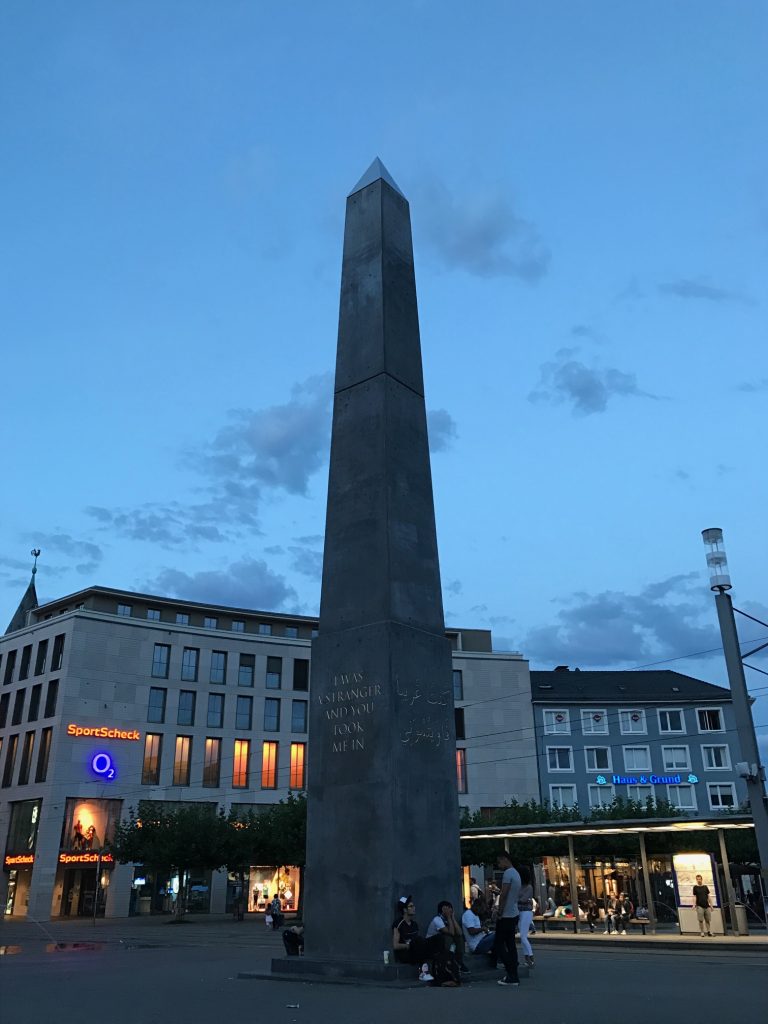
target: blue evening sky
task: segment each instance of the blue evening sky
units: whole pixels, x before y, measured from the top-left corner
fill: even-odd
[[[738,606],[767,621],[766,482],[768,155],[764,117],[768,82],[768,8],[758,0],[457,2],[446,0],[248,2],[7,0],[0,13],[0,100],[4,493],[0,551],[0,612],[8,621],[28,580],[32,545],[43,548],[37,589],[44,600],[95,584],[271,609],[317,612],[345,195],[377,154],[411,202],[443,583],[448,623],[493,628],[498,646],[521,650],[535,666],[632,667],[656,663],[724,683],[722,655],[688,657],[720,643],[699,531],[723,527]],[[752,674],[759,725],[768,726],[768,677]],[[768,628],[750,623],[744,637],[768,637]]]

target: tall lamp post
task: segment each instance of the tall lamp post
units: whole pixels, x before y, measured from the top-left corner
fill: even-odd
[[[765,770],[761,763],[735,620],[733,605],[728,591],[732,588],[723,541],[722,529],[710,528],[701,532],[706,547],[711,589],[716,595],[715,599],[741,754],[746,759],[735,766],[746,782],[747,794],[754,823],[763,887],[762,896],[764,905],[768,910],[768,809],[765,792]],[[755,653],[763,647],[749,653]]]

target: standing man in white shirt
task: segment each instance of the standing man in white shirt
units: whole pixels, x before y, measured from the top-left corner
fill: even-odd
[[[503,961],[506,971],[505,977],[498,981],[499,985],[519,986],[518,967],[518,959],[515,941],[515,933],[519,917],[518,901],[521,885],[520,875],[514,867],[508,852],[503,852],[497,856],[497,866],[503,871],[501,892],[499,900],[499,913],[496,923],[496,937],[493,953],[497,960]]]

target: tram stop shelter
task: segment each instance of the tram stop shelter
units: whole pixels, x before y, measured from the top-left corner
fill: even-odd
[[[725,901],[729,906],[731,927],[734,935],[742,934],[736,909],[736,898],[730,874],[726,835],[734,830],[754,829],[753,819],[748,815],[731,814],[707,818],[624,819],[557,823],[543,823],[461,828],[461,841],[478,840],[501,842],[508,851],[510,841],[528,839],[567,840],[570,894],[578,894],[577,873],[577,862],[574,850],[574,840],[581,838],[610,837],[637,837],[642,869],[642,889],[649,916],[648,925],[651,932],[655,931],[657,922],[653,896],[649,883],[648,856],[646,850],[646,836],[661,834],[690,834],[698,832],[717,832],[725,892]],[[574,934],[579,931],[579,914],[574,911],[573,924]]]

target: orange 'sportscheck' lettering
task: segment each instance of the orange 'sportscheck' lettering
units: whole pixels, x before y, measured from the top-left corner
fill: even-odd
[[[79,853],[75,854],[65,853],[60,853],[59,858],[59,863],[64,864],[96,864],[99,859],[99,854],[94,851],[89,853]],[[102,864],[109,864],[114,863],[114,859],[112,855],[108,853],[103,853],[100,858]]]
[[[67,727],[67,735],[77,737],[89,737],[135,741],[140,740],[141,736],[139,730],[123,730],[113,727],[104,726],[96,727],[88,727],[79,725],[71,722]]]
[[[4,862],[6,867],[12,867],[28,865],[32,865],[34,862],[34,854],[26,854],[24,855],[6,855]]]

